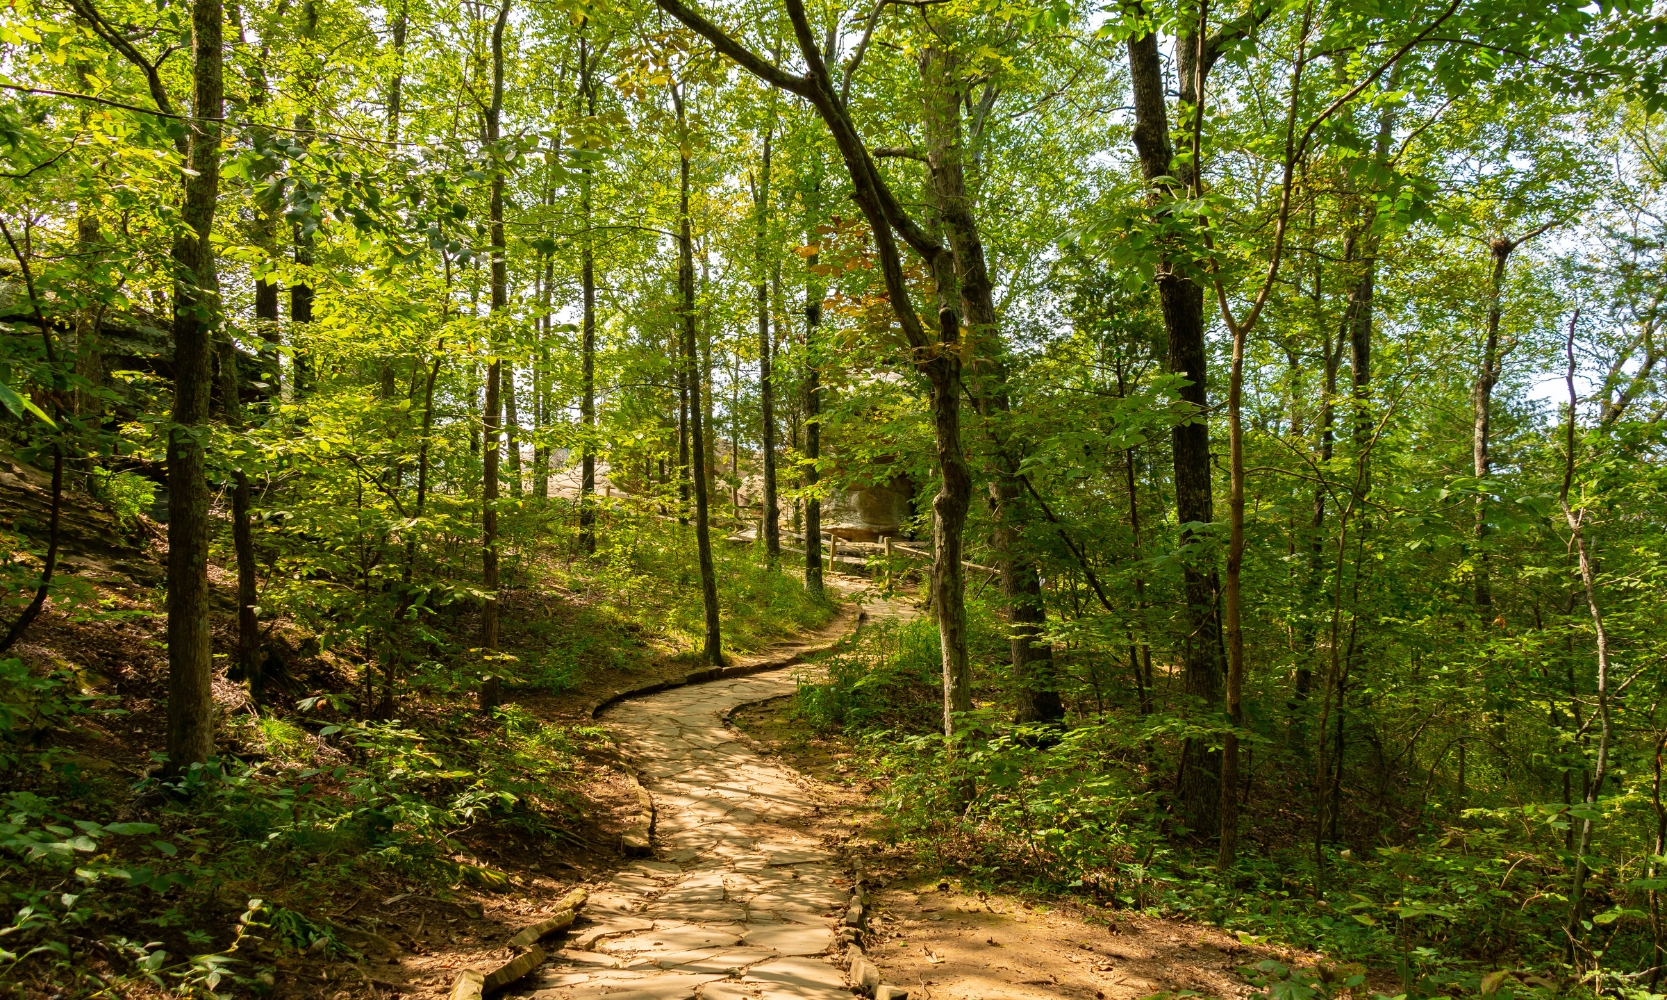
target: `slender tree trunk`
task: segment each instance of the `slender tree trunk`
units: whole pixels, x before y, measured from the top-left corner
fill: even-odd
[[[1599,741],[1591,778],[1584,797],[1588,814],[1593,811],[1608,773],[1612,731],[1609,682],[1610,658],[1607,634],[1597,595],[1593,562],[1584,530],[1585,512],[1572,510],[1569,501],[1576,463],[1578,398],[1574,382],[1576,366],[1573,349],[1578,311],[1571,318],[1568,329],[1566,382],[1569,400],[1569,412],[1565,444],[1566,452],[1565,469],[1559,499],[1578,559],[1579,571],[1585,598],[1593,624],[1597,660],[1596,697],[1599,722]],[[1594,824],[1590,818],[1582,819],[1570,880],[1568,917],[1565,928],[1565,958],[1572,963],[1576,943],[1583,935],[1582,914],[1588,868],[1586,862],[1591,843]]]
[[[212,336],[219,310],[214,293],[215,258],[210,240],[218,200],[223,82],[222,6],[219,0],[192,0],[193,118],[189,123],[189,157],[181,215],[184,225],[171,250],[175,274],[173,327],[175,384],[172,430],[168,434],[167,469],[170,502],[168,532],[167,631],[169,666],[167,728],[168,771],[178,774],[212,754],[214,745],[213,664],[209,620],[208,554],[210,538],[209,499],[204,441],[210,408]]]
[[[234,675],[248,682],[252,697],[259,701],[266,679],[260,649],[259,623],[255,608],[258,600],[257,567],[252,528],[251,493],[246,473],[240,467],[233,472],[232,509],[233,540],[238,574],[238,635]],[[254,296],[255,328],[262,341],[276,347],[280,328],[278,283],[262,279],[255,281]],[[236,344],[229,335],[223,341],[227,357],[222,363],[222,392],[227,420],[234,431],[248,427],[242,408]],[[279,393],[278,355],[275,349],[261,351],[256,381],[268,384],[265,394],[269,398]],[[255,221],[255,243],[269,255],[275,249],[277,216],[257,210]],[[249,81],[252,105],[265,106],[267,99],[267,85],[263,70],[255,69]],[[390,98],[390,136],[397,139],[400,76],[396,74]],[[396,47],[403,56],[404,25],[402,8],[401,20],[396,24]],[[238,44],[244,44],[241,21],[238,17]]]
[[[1237,729],[1243,725],[1242,692],[1245,669],[1242,623],[1242,595],[1241,576],[1245,544],[1244,531],[1244,498],[1245,476],[1243,448],[1242,409],[1244,360],[1246,331],[1234,323],[1232,365],[1230,374],[1228,403],[1230,470],[1230,533],[1225,582],[1225,623],[1228,669],[1226,689],[1227,710],[1232,727],[1223,737],[1220,833],[1217,864],[1222,870],[1235,865],[1239,812],[1239,739]]]
[[[675,333],[672,354],[676,364],[676,377],[678,389],[678,413],[677,436],[678,521],[682,525],[688,524],[690,502],[689,391],[689,364],[686,359],[684,340],[680,325]]]
[[[505,454],[507,461],[511,497],[520,498],[524,489],[520,443],[520,433],[514,363],[511,363],[503,368],[501,375],[501,390],[504,410],[503,417],[505,433]]]
[[[1473,474],[1479,480],[1486,479],[1490,471],[1490,454],[1491,394],[1501,372],[1502,362],[1499,347],[1499,329],[1502,311],[1502,299],[1507,260],[1516,246],[1508,240],[1498,239],[1490,245],[1492,265],[1489,287],[1489,299],[1482,359],[1472,391],[1473,426]],[[1486,495],[1480,490],[1475,501],[1474,536],[1476,548],[1474,559],[1474,599],[1479,610],[1492,606],[1489,560],[1485,547],[1488,532]]]
[[[304,329],[313,322],[314,289],[306,278],[307,271],[315,263],[314,246],[315,240],[309,219],[293,226],[294,262],[302,269],[303,279],[290,287],[290,307],[292,362],[291,396],[298,401],[310,388],[310,355],[302,340]],[[317,37],[318,13],[316,0],[303,0],[301,34],[304,39],[312,40]],[[295,117],[295,126],[299,142],[304,146],[310,143],[312,122],[309,115],[302,114]]]
[[[398,10],[391,20],[391,36],[395,57],[395,69],[390,81],[387,110],[388,128],[388,141],[392,151],[396,152],[401,133],[402,103],[408,21],[408,0],[400,0]]]
[[[804,313],[806,317],[803,414],[802,426],[804,462],[797,468],[803,493],[805,581],[806,590],[818,599],[824,596],[822,555],[820,546],[821,506],[814,489],[819,481],[819,472],[816,464],[820,456],[820,406],[819,331],[822,315],[822,292],[817,283],[814,269],[819,265],[819,254],[811,253],[807,259]],[[821,217],[821,162],[813,163],[813,178],[806,191],[806,208],[805,237],[808,244],[815,245]]]
[[[1137,643],[1131,633],[1130,659],[1131,669],[1135,674],[1140,713],[1145,716],[1154,712],[1154,695],[1150,644],[1143,639]],[[1143,562],[1143,553],[1136,468],[1137,450],[1129,447],[1124,454],[1126,485],[1129,501],[1129,520],[1133,544],[1132,558],[1137,565]],[[1146,608],[1144,572],[1137,570],[1134,579],[1137,613],[1144,615]],[[1127,398],[1127,388],[1122,359],[1115,364],[1119,398]]]
[[[51,494],[47,551],[44,558],[42,575],[34,596],[0,642],[0,653],[9,650],[25,632],[43,609],[50,592],[60,545],[65,460],[62,441],[54,441],[52,445],[54,459],[51,483]],[[36,325],[40,333],[48,365],[55,370],[59,368],[59,359],[53,341],[52,326],[44,316],[30,264],[29,231],[26,218],[23,245],[21,249],[1,218],[0,231],[15,256],[22,275]],[[61,405],[54,401],[54,413],[60,422],[66,415]]]
[[[487,595],[482,607],[480,640],[483,648],[496,651],[499,643],[499,590],[498,516],[501,398],[501,365],[493,344],[493,356],[488,364],[483,412],[482,586]],[[507,266],[504,221],[504,175],[499,167],[493,174],[489,210],[489,236],[491,248],[490,307],[494,315],[507,310]],[[503,35],[512,0],[504,0],[494,24],[492,35],[492,95],[486,118],[487,142],[496,144],[499,140],[504,81]]]
[[[709,498],[717,493],[716,478],[718,470],[717,451],[717,421],[715,417],[715,395],[713,373],[712,339],[710,331],[711,319],[711,306],[701,309],[697,329],[697,357],[699,365],[700,397],[702,408],[702,426],[704,435],[706,488]],[[698,301],[711,302],[709,275],[709,253],[703,243]]]
[[[1179,394],[1194,416],[1174,428],[1171,434],[1177,521],[1182,525],[1211,523],[1213,514],[1202,288],[1178,269],[1166,254],[1158,263],[1157,281],[1168,342],[1169,370],[1188,379]],[[1182,651],[1185,693],[1209,713],[1222,701],[1223,651],[1218,605],[1219,587],[1208,539],[1184,527],[1179,538],[1186,554],[1183,563],[1183,587],[1187,610],[1187,637]],[[1173,175],[1163,69],[1155,33],[1129,38],[1128,47],[1135,112],[1134,142],[1147,181]],[[1179,786],[1183,814],[1189,827],[1200,832],[1219,828],[1220,755],[1191,739],[1183,750],[1184,765]],[[1190,93],[1196,85],[1189,79],[1184,86]],[[1184,52],[1191,46],[1178,44],[1178,51]]]
[[[756,255],[758,272],[756,288],[760,368],[759,372],[762,452],[762,509],[761,518],[762,538],[767,556],[772,562],[780,559],[779,508],[776,460],[776,425],[772,368],[773,341],[770,320],[771,315],[767,277],[768,234],[771,190],[771,129],[767,128],[763,137],[762,159],[756,196],[758,243]]]
[[[261,277],[254,282],[254,311],[257,334],[266,345],[259,354],[260,368],[258,380],[265,383],[264,398],[272,401],[282,397],[282,370],[278,348],[282,338],[279,309],[281,285],[276,281]],[[269,259],[276,254],[279,217],[277,211],[265,211],[256,207],[253,228],[254,243]],[[268,84],[263,68],[266,51],[263,46],[262,59],[254,60],[249,79],[250,103],[255,108],[264,108],[268,100]],[[259,139],[264,140],[266,134],[256,133]]]
[[[247,475],[241,467],[233,470],[233,488],[231,492],[233,540],[237,566],[238,630],[234,676],[245,680],[249,685],[252,696],[259,700],[265,679],[259,654],[259,623],[255,608],[258,600],[256,560],[251,521],[251,491]],[[241,382],[235,342],[228,336],[222,340],[223,355],[220,367],[226,421],[231,431],[242,432],[246,427],[240,398]]]
[[[553,274],[553,262],[546,256],[541,275],[539,335],[539,344],[534,375],[534,395],[537,406],[534,425],[538,435],[535,439],[534,454],[534,495],[541,500],[549,499],[550,447],[542,433],[551,423],[549,393],[549,354],[548,343],[553,323],[551,306]],[[546,206],[551,202],[547,191]]]
[[[596,474],[595,436],[596,426],[595,374],[596,331],[595,300],[594,247],[592,235],[592,174],[589,158],[583,161],[580,180],[581,218],[584,231],[581,241],[582,320],[581,325],[581,405],[582,443],[580,503],[580,545],[586,554],[594,554],[596,545],[596,510],[594,498]],[[596,102],[588,40],[582,37],[580,41],[580,87],[590,115],[594,116]]]
[[[715,666],[723,664],[718,600],[709,526],[709,493],[701,376],[697,338],[696,302],[690,205],[690,164],[685,110],[681,94],[675,86],[672,92],[678,118],[680,145],[679,170],[679,288],[681,295],[684,381],[688,387],[688,406],[695,501],[695,526],[705,630],[704,653],[707,662]]]

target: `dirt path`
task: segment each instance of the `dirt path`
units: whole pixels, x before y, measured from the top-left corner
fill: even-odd
[[[591,894],[586,919],[536,979],[514,991],[544,1000],[681,1000],[698,997],[708,1000],[848,1000],[851,994],[841,969],[833,963],[835,927],[850,899],[851,881],[811,827],[822,808],[817,793],[797,773],[750,750],[724,719],[737,706],[793,693],[804,667],[790,666],[766,672],[690,685],[618,703],[601,714],[655,801],[654,859],[630,864]],[[774,657],[793,654],[790,647],[770,651]],[[827,638],[819,635],[804,644],[812,648]]]

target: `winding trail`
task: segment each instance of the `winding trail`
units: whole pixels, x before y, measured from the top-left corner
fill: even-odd
[[[690,1000],[850,1000],[844,973],[830,960],[837,943],[836,928],[850,899],[851,885],[835,858],[807,828],[818,810],[816,797],[793,770],[758,756],[724,722],[728,714],[741,705],[791,694],[807,668],[798,664],[756,674],[688,685],[616,704],[601,714],[655,800],[654,859],[629,864],[591,895],[581,925],[533,983],[516,991],[543,1000]],[[869,604],[870,610],[893,614],[897,609]]]

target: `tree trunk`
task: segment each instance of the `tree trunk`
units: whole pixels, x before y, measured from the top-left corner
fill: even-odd
[[[1502,364],[1499,348],[1499,329],[1502,311],[1502,295],[1508,257],[1516,246],[1508,240],[1498,239],[1491,244],[1492,267],[1489,286],[1489,301],[1482,359],[1472,391],[1473,427],[1473,473],[1476,479],[1485,480],[1490,471],[1490,454],[1491,393],[1500,375]],[[1488,556],[1485,548],[1488,531],[1486,494],[1480,488],[1476,497],[1473,533],[1476,547],[1474,557],[1474,599],[1479,610],[1491,607],[1492,599]]]
[[[1135,676],[1139,708],[1141,715],[1150,715],[1154,709],[1153,679],[1150,644],[1143,640],[1136,643],[1131,633],[1130,660],[1131,669]],[[1129,447],[1124,454],[1126,485],[1129,501],[1129,521],[1133,543],[1132,558],[1137,565],[1143,561],[1143,554],[1136,472],[1137,450]],[[1144,572],[1137,572],[1134,579],[1137,612],[1143,615],[1146,609]],[[1122,361],[1120,357],[1115,364],[1119,398],[1127,398],[1127,385]]]
[[[817,598],[825,596],[820,535],[821,529],[821,504],[813,489],[820,479],[817,466],[820,450],[820,391],[817,336],[821,320],[821,292],[816,286],[814,270],[807,271],[805,311],[806,321],[804,395],[804,454],[806,461],[800,466],[802,483],[806,490],[804,505],[804,530],[805,584],[807,591]],[[806,231],[807,241],[815,243],[818,219],[819,183],[812,186],[811,208]],[[810,269],[819,265],[819,254],[812,253],[806,261]]]
[[[553,323],[551,306],[553,273],[553,263],[547,256],[541,272],[539,342],[534,371],[534,396],[536,407],[534,418],[535,431],[533,489],[535,497],[543,501],[549,497],[550,461],[550,446],[542,433],[550,424],[549,360],[548,341]],[[550,200],[547,193],[546,205]]]
[[[1184,691],[1208,713],[1222,700],[1223,652],[1218,608],[1219,588],[1209,538],[1185,526],[1212,523],[1213,515],[1202,288],[1174,267],[1167,254],[1158,261],[1157,278],[1168,345],[1170,371],[1189,380],[1179,393],[1192,418],[1172,429],[1172,443],[1177,521],[1182,527],[1180,541],[1187,555],[1182,564],[1188,635],[1183,650]],[[1134,140],[1146,181],[1173,175],[1162,63],[1155,33],[1129,38],[1128,47],[1136,120]],[[1184,767],[1179,785],[1183,814],[1192,830],[1209,831],[1219,828],[1219,754],[1190,739],[1183,751]]]
[[[499,567],[497,509],[499,490],[501,364],[494,345],[492,358],[488,366],[482,420],[483,493],[482,498],[482,586],[487,595],[482,606],[480,642],[484,649],[496,650],[499,642]],[[507,271],[506,244],[503,215],[505,179],[501,169],[495,169],[492,181],[489,211],[489,236],[491,249],[490,306],[493,315],[507,310]],[[503,35],[512,0],[504,0],[494,24],[492,35],[492,95],[486,118],[486,138],[489,143],[499,142],[504,80]]]
[[[301,339],[303,328],[313,322],[314,289],[306,279],[303,271],[303,279],[290,288],[290,306],[292,362],[291,396],[298,401],[310,387],[310,360]],[[314,235],[306,220],[293,226],[294,261],[302,269],[310,269],[314,263]],[[318,23],[317,0],[303,0],[301,37],[308,40],[316,39]],[[298,141],[304,146],[310,141],[312,121],[308,115],[296,115],[295,122]]]
[[[408,0],[400,0],[399,7],[391,22],[391,36],[395,57],[395,69],[390,81],[387,110],[388,140],[392,151],[397,151],[397,145],[400,139],[405,58],[408,23]]]
[[[1010,631],[1010,660],[1013,672],[1016,722],[1054,722],[1064,715],[1055,677],[1052,646],[1044,638],[1047,619],[1039,572],[1024,551],[1025,490],[1019,469],[1015,443],[1000,429],[1010,408],[1005,347],[1000,336],[988,268],[965,180],[961,85],[954,56],[930,48],[921,55],[920,70],[926,94],[924,124],[931,181],[929,199],[948,239],[954,258],[961,312],[980,363],[981,376],[968,380],[968,387],[995,439],[995,466],[988,489],[993,521],[991,535]]]
[[[276,281],[260,277],[254,283],[254,312],[257,334],[265,345],[259,354],[260,370],[257,377],[265,386],[262,397],[269,401],[282,398],[282,376],[280,354],[277,348],[281,342],[280,305],[280,284]],[[257,207],[254,211],[253,242],[269,258],[276,254],[279,212],[266,211]],[[250,102],[252,107],[264,109],[268,100],[268,85],[263,68],[265,49],[263,45],[263,59],[253,60],[249,78]],[[258,138],[264,142],[266,135],[257,133]]]
[[[501,388],[504,410],[503,417],[505,433],[505,452],[511,496],[520,499],[524,488],[520,447],[520,433],[514,363],[510,363],[503,370],[501,376]]]
[[[218,198],[223,83],[222,7],[219,0],[192,0],[193,99],[189,133],[189,157],[181,215],[184,226],[172,249],[175,278],[173,323],[175,391],[167,454],[169,498],[167,590],[167,631],[169,666],[167,728],[168,771],[177,775],[212,754],[214,745],[213,664],[209,619],[208,557],[210,528],[206,462],[203,444],[210,409],[212,335],[219,309],[213,293],[215,260],[210,240]]]
[[[260,699],[265,678],[259,654],[259,623],[255,608],[258,600],[255,552],[251,520],[251,493],[247,475],[241,467],[233,470],[232,509],[232,524],[238,583],[237,591],[238,621],[234,677],[247,681],[253,698]],[[222,342],[221,380],[226,420],[229,428],[236,433],[246,429],[240,397],[241,380],[235,342],[228,335]]]
[[[776,459],[776,434],[772,369],[773,338],[771,333],[769,291],[767,279],[768,233],[771,190],[771,130],[767,128],[763,137],[762,161],[756,195],[758,242],[756,255],[758,271],[756,289],[758,322],[762,468],[762,504],[761,523],[762,539],[767,556],[773,562],[780,558],[779,511]]]
[[[1579,573],[1589,613],[1593,622],[1597,663],[1596,698],[1599,720],[1599,741],[1591,779],[1583,798],[1588,814],[1594,810],[1608,772],[1612,730],[1609,677],[1611,667],[1607,633],[1597,596],[1594,565],[1584,532],[1585,510],[1574,512],[1569,503],[1576,462],[1578,398],[1574,382],[1576,368],[1574,350],[1576,311],[1569,324],[1567,347],[1568,364],[1566,377],[1569,411],[1565,444],[1565,468],[1559,499],[1578,559]],[[1565,927],[1565,958],[1572,963],[1576,943],[1583,934],[1582,916],[1588,857],[1594,826],[1593,820],[1586,818],[1581,823],[1570,880],[1568,917]],[[1499,255],[1495,275],[1502,278],[1503,258]]]
[[[1245,474],[1243,449],[1242,404],[1246,330],[1235,323],[1232,327],[1233,347],[1228,404],[1230,468],[1230,533],[1225,582],[1225,624],[1228,671],[1226,689],[1227,710],[1232,727],[1223,737],[1220,801],[1220,829],[1217,864],[1220,869],[1229,869],[1235,864],[1238,833],[1239,794],[1239,739],[1237,730],[1243,725],[1242,692],[1245,669],[1242,624],[1242,597],[1241,576],[1245,544],[1244,530]]]
[[[705,463],[706,487],[709,498],[716,493],[717,457],[717,422],[714,411],[715,405],[711,328],[711,309],[709,305],[701,310],[697,330],[697,358],[699,363],[700,399],[703,408],[702,415],[703,440],[705,445]],[[703,243],[698,301],[703,300],[710,303],[709,256]]]
[[[594,434],[596,427],[595,391],[595,298],[594,253],[592,234],[592,176],[589,158],[583,161],[580,182],[581,218],[584,229],[581,245],[582,322],[581,367],[581,481],[579,502],[580,546],[586,554],[594,554],[596,545],[595,525],[596,519],[595,494],[596,462]],[[580,85],[590,116],[595,114],[595,96],[588,40],[580,38]]]
[[[681,294],[684,380],[688,387],[688,407],[690,431],[689,449],[693,459],[693,483],[695,499],[695,527],[705,629],[704,655],[708,663],[718,667],[723,664],[718,600],[709,527],[709,494],[704,433],[706,429],[702,401],[702,374],[699,368],[695,285],[690,208],[690,161],[688,153],[688,136],[683,101],[679,90],[674,87],[672,93],[677,112],[680,140],[679,179],[679,289]]]
[[[678,398],[677,448],[678,454],[677,476],[678,482],[678,520],[680,525],[687,525],[690,505],[689,440],[689,375],[690,365],[686,362],[684,340],[680,324],[675,334],[672,355],[675,361]]]

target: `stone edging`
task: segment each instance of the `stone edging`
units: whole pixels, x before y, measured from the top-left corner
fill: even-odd
[[[462,969],[454,981],[449,1000],[480,1000],[484,996],[498,991],[542,965],[548,956],[543,947],[538,942],[545,937],[567,928],[575,921],[578,911],[588,899],[588,890],[580,888],[569,892],[557,905],[555,912],[545,919],[522,929],[509,939],[505,946],[511,949],[526,949],[491,971],[484,973],[475,969]]]
[[[655,815],[652,797],[633,771],[628,770],[624,772],[636,798],[636,812],[633,819],[621,836],[621,852],[628,857],[648,857],[651,853],[651,837]]]
[[[861,941],[867,927],[868,912],[871,908],[870,898],[862,884],[860,872],[854,869],[854,885],[852,901],[845,914],[839,936],[847,944],[848,975],[853,991],[876,1000],[908,1000],[909,993],[905,988],[882,983],[880,970],[866,957]]]
[[[586,713],[595,720],[606,710],[623,701],[680,687],[734,677],[747,676],[795,665],[807,657],[829,651],[850,636],[852,629],[846,629],[832,639],[816,645],[801,647],[790,654],[761,661],[757,663],[708,668],[692,671],[679,678],[658,681],[624,689],[605,696],[590,707]],[[859,611],[853,616],[847,614],[842,616],[853,626],[866,618],[866,612]]]
[[[681,677],[636,686],[606,696],[592,706],[587,713],[595,720],[607,709],[623,701],[680,687],[777,670],[800,663],[808,656],[814,656],[832,649],[849,638],[867,617],[867,613],[858,609],[854,615],[845,610],[835,624],[846,625],[837,636],[818,644],[800,647],[788,654],[753,663],[695,670]],[[621,850],[626,856],[645,857],[652,854],[651,839],[655,815],[652,797],[633,770],[622,768],[636,797],[636,812],[621,836]]]

